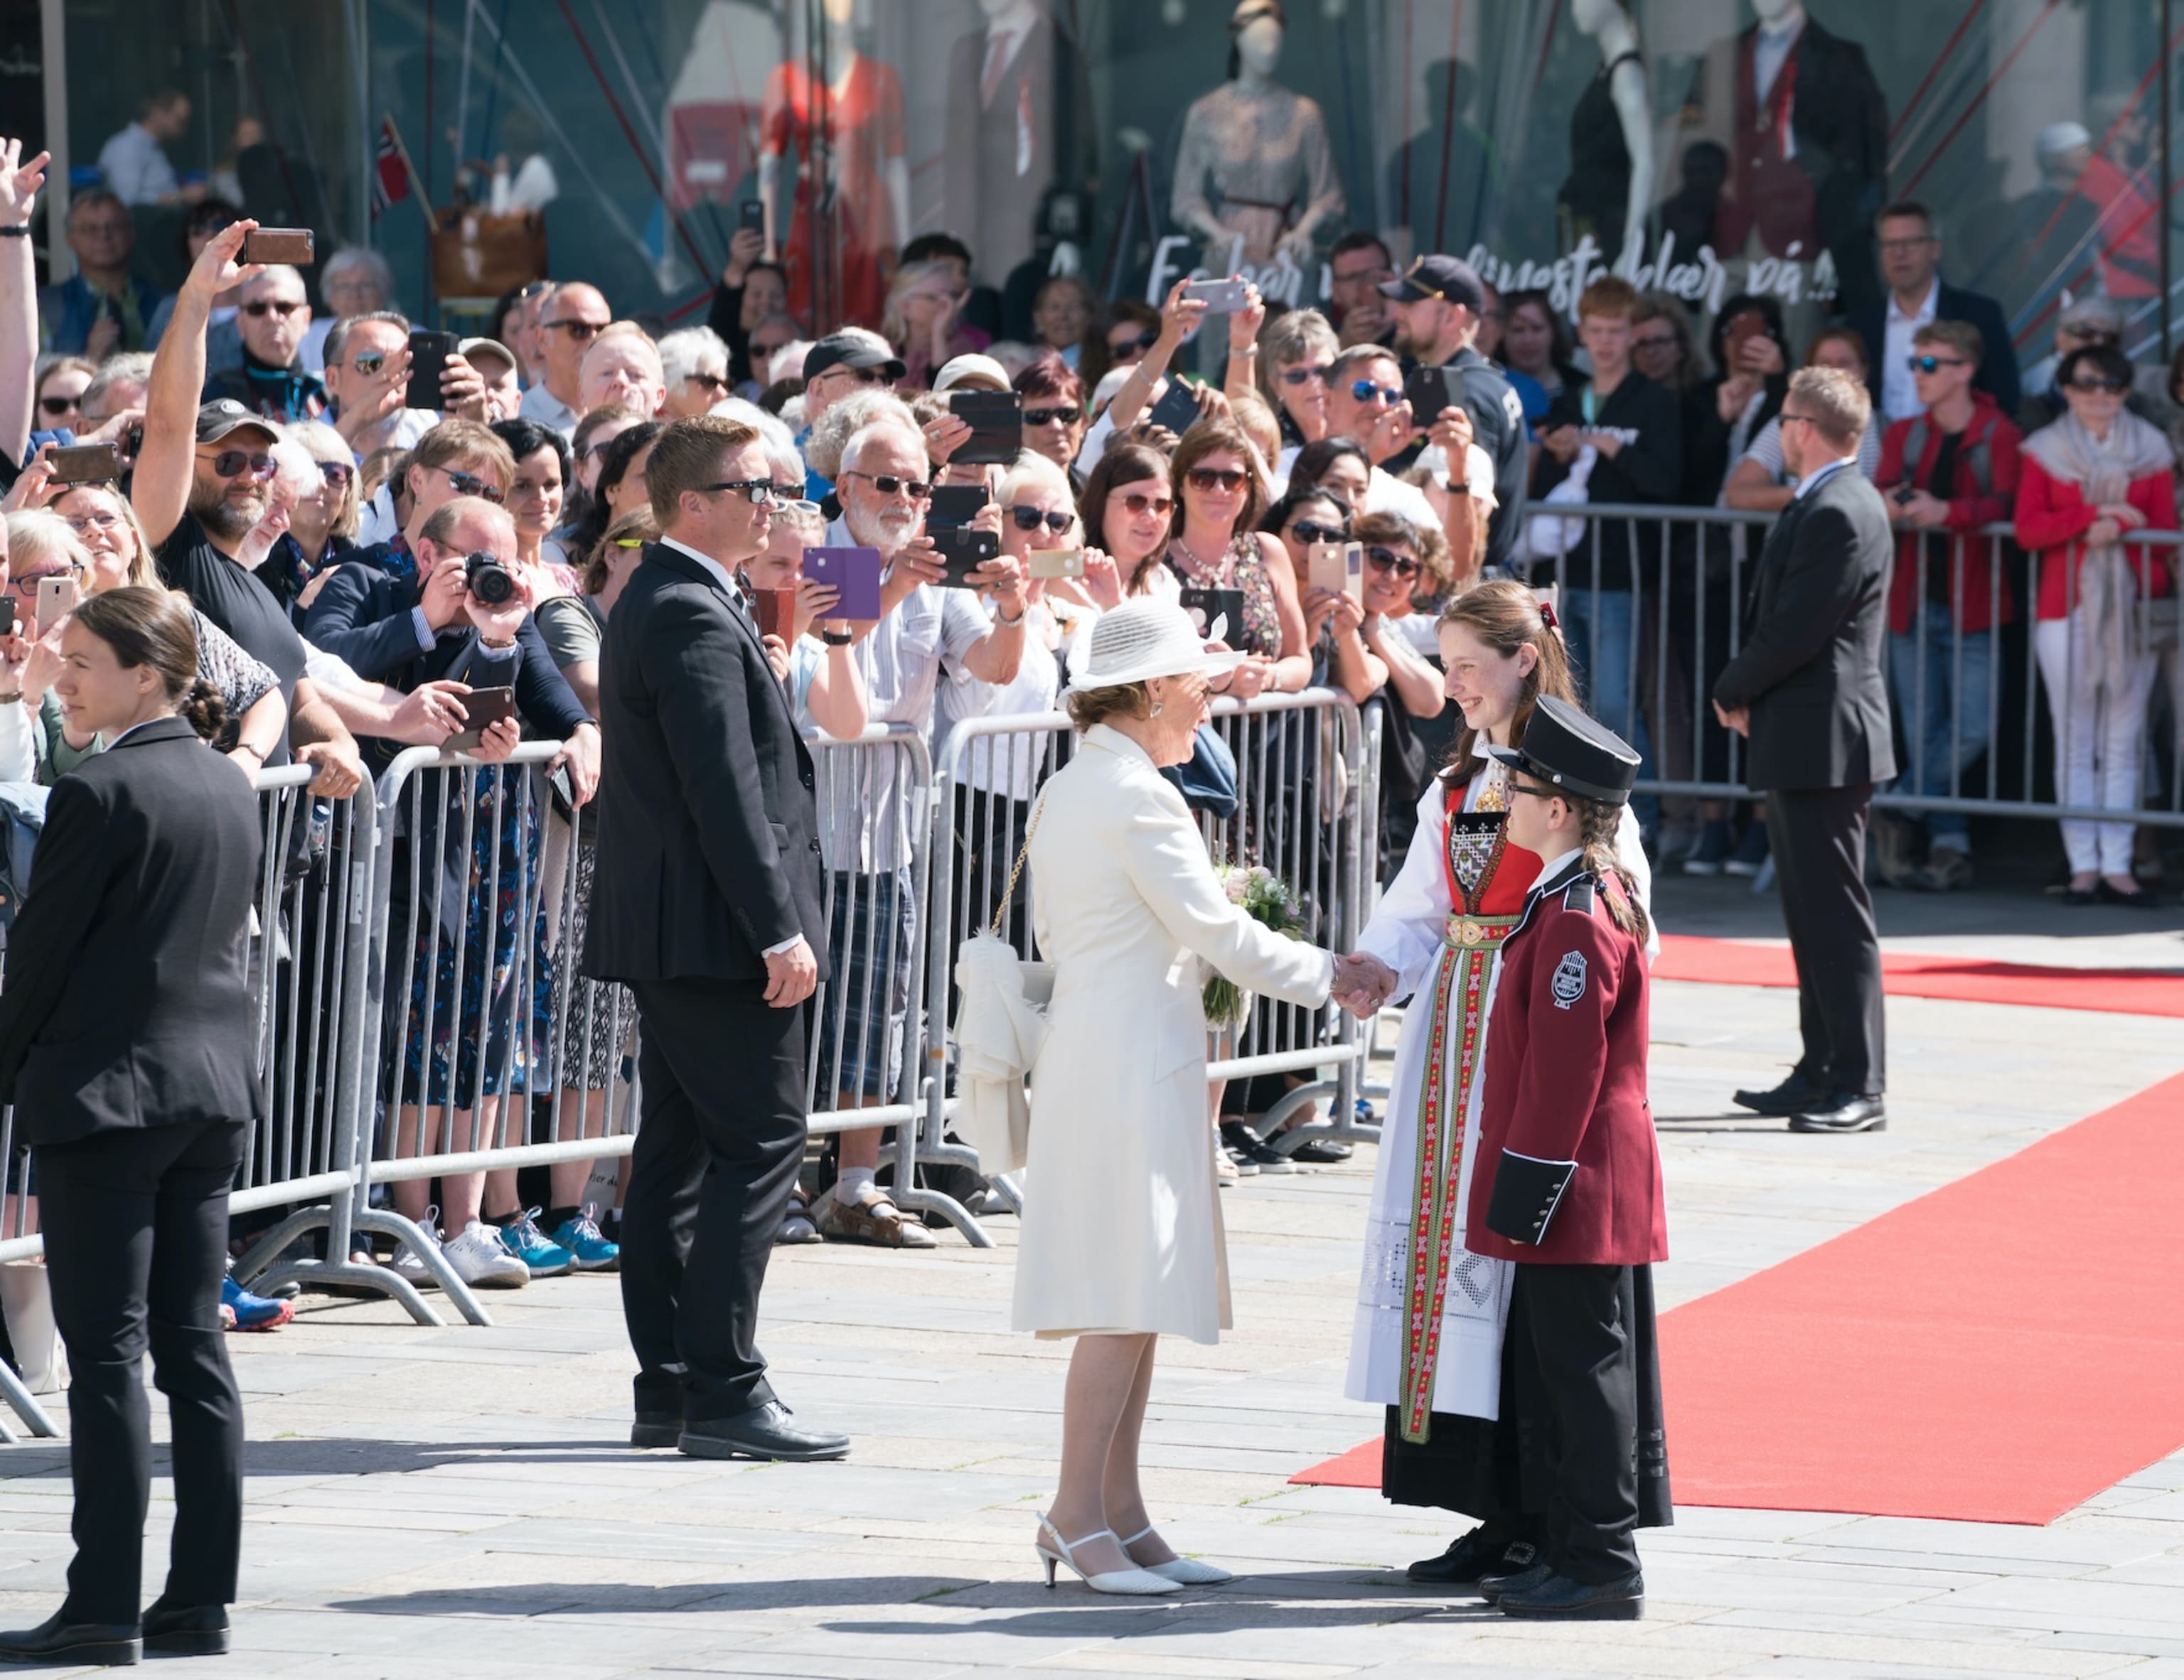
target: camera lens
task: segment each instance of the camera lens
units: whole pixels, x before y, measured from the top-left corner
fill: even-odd
[[[515,581],[510,572],[491,555],[478,554],[471,556],[465,569],[469,591],[477,600],[488,606],[497,606],[511,600],[516,593]]]

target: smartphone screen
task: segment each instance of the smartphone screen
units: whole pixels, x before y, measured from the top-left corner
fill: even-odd
[[[765,227],[765,209],[763,203],[758,200],[745,200],[741,203],[739,209],[740,226],[744,229],[763,234]]]
[[[415,328],[410,335],[409,343],[411,362],[404,406],[435,411],[442,407],[441,377],[448,356],[458,353],[460,338],[454,333]]]
[[[0,599],[0,635],[13,634],[16,629],[17,606],[14,594],[10,594]]]

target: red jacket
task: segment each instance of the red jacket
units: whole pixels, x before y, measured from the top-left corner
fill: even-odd
[[[2077,574],[2086,555],[2081,536],[2098,519],[2077,483],[2053,478],[2029,451],[2022,456],[2014,519],[2016,540],[2028,551],[2040,551],[2036,617],[2043,620],[2065,618],[2077,598]],[[2131,482],[2126,500],[2147,516],[2148,528],[2174,533],[2179,523],[2173,476],[2164,469]],[[2168,550],[2126,543],[2125,550],[2143,594],[2149,598],[2168,594],[2172,586]]]
[[[1526,918],[1504,945],[1489,1032],[1476,1170],[1468,1207],[1466,1246],[1481,1255],[1540,1264],[1642,1264],[1668,1256],[1662,1168],[1646,1091],[1648,1031],[1647,972],[1642,944],[1613,923],[1602,898],[1620,888],[1612,882],[1596,889],[1574,861],[1531,897]],[[1510,1231],[1535,1231],[1540,1214],[1547,1215],[1539,1241],[1512,1241]]]
[[[1906,482],[1949,503],[1947,531],[1955,536],[1951,560],[1953,604],[1957,626],[1966,633],[1985,631],[2014,618],[2014,600],[2006,576],[1998,584],[1999,618],[1996,617],[1996,548],[2000,539],[1977,537],[1979,527],[2010,520],[2019,483],[2021,433],[1985,392],[1973,392],[1975,408],[1957,455],[1953,484],[1938,488],[1930,483],[1943,433],[1930,417],[1914,417],[1896,421],[1886,429],[1875,482],[1886,494]],[[1900,527],[1890,590],[1890,629],[1899,635],[1914,630],[1924,583],[1920,560],[1929,531]],[[1981,494],[1968,456],[1983,443],[1988,457],[1988,490]],[[1923,428],[1925,437],[1919,460],[1907,466],[1904,456],[1913,431]]]

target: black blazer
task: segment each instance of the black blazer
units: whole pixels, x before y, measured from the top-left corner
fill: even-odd
[[[583,968],[593,977],[633,982],[688,977],[749,981],[765,975],[764,951],[801,935],[811,944],[826,978],[822,862],[817,830],[814,770],[783,688],[766,661],[755,625],[705,567],[676,549],[649,543],[609,617],[601,658],[600,698],[604,771],[599,795],[597,863]]]
[[[2000,304],[1991,297],[1953,287],[1943,281],[1936,299],[1936,320],[1966,321],[1980,331],[1985,350],[1973,385],[1993,396],[2005,415],[2016,415],[2020,402],[2020,380],[2014,343]],[[1865,342],[1869,361],[1869,388],[1876,409],[1881,404],[1888,299],[1885,293],[1876,300],[1867,300],[1847,317]]]
[[[1754,790],[1846,787],[1886,781],[1897,773],[1884,671],[1888,574],[1895,543],[1880,493],[1852,466],[1835,470],[1809,494],[1792,503],[1771,531],[1758,564],[1756,591],[1747,614],[1742,651],[1722,671],[1713,696],[1724,708],[1751,707],[1747,781]]]
[[[205,745],[188,723],[176,717],[142,725],[54,784],[25,896],[8,947],[5,985],[0,989],[0,1100],[14,1100],[23,1135],[35,1145],[70,1141],[98,1131],[259,1116],[245,945],[259,882],[262,840],[257,800],[245,772]]]

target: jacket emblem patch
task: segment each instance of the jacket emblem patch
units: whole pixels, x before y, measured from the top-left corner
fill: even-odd
[[[1583,996],[1587,983],[1588,974],[1585,958],[1580,952],[1573,951],[1563,956],[1557,966],[1552,979],[1552,994],[1557,1008],[1568,1009]]]

